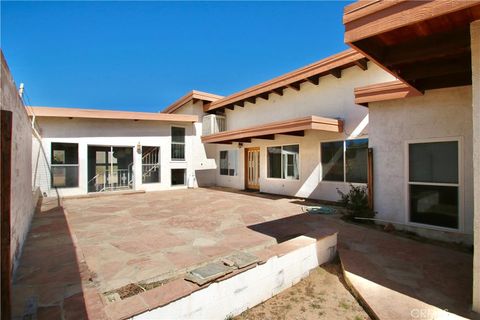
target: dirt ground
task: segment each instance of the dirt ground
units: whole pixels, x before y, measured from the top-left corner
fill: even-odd
[[[311,272],[309,276],[297,284],[274,297],[255,307],[244,312],[233,319],[238,320],[251,320],[302,319],[309,320],[326,319],[330,320],[337,319],[359,320],[370,319],[364,310],[346,288],[342,285],[340,266],[338,263],[331,263],[315,269]]]

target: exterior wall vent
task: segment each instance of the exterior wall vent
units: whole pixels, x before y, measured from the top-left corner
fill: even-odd
[[[223,116],[212,114],[208,114],[210,115],[205,115],[202,120],[202,129],[203,127],[202,134],[203,136],[214,134],[219,132],[226,131],[226,123],[225,116]]]

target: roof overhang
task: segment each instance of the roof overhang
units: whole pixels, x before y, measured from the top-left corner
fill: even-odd
[[[359,87],[354,89],[355,99],[355,103],[364,106],[368,106],[368,103],[398,99],[422,95],[418,91],[413,89],[407,84],[398,80],[389,82],[381,83],[367,86]]]
[[[137,121],[141,120],[148,121],[181,122],[198,122],[198,116],[194,115],[167,114],[161,113],[134,112],[124,111],[102,110],[67,108],[41,107],[27,107],[26,109],[29,116],[59,118],[73,118],[96,119],[125,120],[133,120]]]
[[[378,64],[399,79],[421,92],[426,90],[471,84],[471,61],[469,24],[473,21],[480,19],[480,0],[458,1],[435,0],[431,1],[383,0],[367,0],[354,3],[345,8],[343,20],[345,27],[345,42]]]
[[[191,101],[195,103],[198,101],[203,101],[204,103],[208,103],[219,100],[224,97],[206,92],[196,91],[198,90],[193,90],[170,105],[161,112],[164,113],[173,113],[179,109],[183,106]]]
[[[234,142],[244,142],[249,143],[253,139],[264,139],[273,140],[276,133],[288,135],[303,136],[305,130],[316,130],[339,133],[343,131],[343,121],[338,119],[334,119],[315,116],[309,116],[307,117],[300,118],[284,121],[280,121],[243,129],[226,131],[206,136],[202,136],[202,142],[207,143],[217,143],[228,144]]]
[[[342,75],[342,70],[353,66],[357,66],[363,70],[367,69],[367,60],[364,55],[352,49],[347,50],[304,67],[241,91],[205,105],[204,106],[204,112],[224,111],[226,108],[233,110],[235,106],[244,107],[246,102],[255,103],[257,98],[268,100],[270,94],[282,96],[285,89],[290,88],[299,92],[301,83],[308,82],[318,85],[321,77],[330,75],[340,79]]]

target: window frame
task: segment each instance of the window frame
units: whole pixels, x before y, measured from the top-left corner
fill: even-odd
[[[267,161],[266,170],[266,179],[269,180],[275,180],[300,181],[301,173],[301,164],[300,147],[300,143],[287,143],[283,144],[278,144],[266,146],[266,163]],[[275,177],[269,177],[269,157],[268,148],[272,148],[277,147],[281,148],[281,154],[280,152],[281,158],[281,172],[280,170],[281,175],[283,175],[285,170],[283,156],[283,147],[288,146],[293,146],[295,145],[299,146],[298,147],[298,178],[294,178],[282,177],[279,178]]]
[[[347,160],[346,156],[347,146],[347,141],[358,140],[368,140],[369,144],[369,136],[360,136],[362,137],[357,137],[343,140],[339,139],[332,139],[328,140],[320,141],[320,165],[321,169],[320,174],[320,183],[343,183],[355,185],[367,185],[369,181],[365,182],[353,182],[347,181],[347,173],[346,166]],[[322,143],[331,143],[333,142],[342,142],[343,146],[343,181],[331,180],[324,180],[323,176],[322,149]],[[369,146],[367,143],[367,151],[368,153]],[[368,170],[367,172],[367,178],[368,176]]]
[[[424,139],[406,140],[404,144],[404,195],[405,217],[405,224],[411,226],[443,231],[458,232],[460,233],[464,231],[464,178],[463,171],[464,173],[463,160],[463,137],[459,136],[455,137],[435,138]],[[433,143],[437,142],[457,142],[458,162],[458,182],[456,183],[417,182],[410,182],[409,146],[412,144]],[[433,225],[411,221],[410,202],[410,185],[441,186],[456,187],[458,191],[458,228],[453,228]]]
[[[51,141],[50,144],[50,169],[51,167],[50,174],[50,186],[53,188],[69,189],[70,188],[78,188],[80,185],[80,170],[79,157],[80,159],[79,150],[79,143],[73,142],[65,142]],[[55,149],[53,148],[53,144],[63,144],[76,145],[77,149],[77,151],[76,164],[54,164],[53,161],[53,154]],[[53,168],[55,167],[77,167],[77,182],[75,186],[56,186],[54,185],[53,176]]]
[[[186,140],[187,134],[187,128],[186,126],[176,125],[171,125],[170,128],[170,161],[173,162],[186,162],[186,144],[187,138]],[[184,129],[184,141],[183,143],[175,142],[173,141],[173,137],[172,132],[173,128],[180,128]],[[175,144],[176,145],[183,145],[184,151],[184,158],[182,159],[178,158],[173,158],[172,155],[173,148],[171,147]]]
[[[142,146],[141,164],[142,184],[156,184],[161,183],[162,179],[161,166],[161,146],[155,146],[150,145],[146,146]],[[143,170],[145,166],[152,166],[152,164],[144,164],[143,159],[143,149],[144,147],[151,148],[157,148],[158,150],[158,157],[157,159],[158,161],[156,165],[158,165],[158,181],[154,182],[144,182],[143,177]]]
[[[185,168],[170,168],[170,186],[173,187],[186,187],[188,183],[187,180],[187,169]],[[182,184],[173,184],[172,174],[173,170],[183,170],[184,172],[184,183]]]
[[[238,176],[239,154],[238,150],[234,149],[228,149],[226,150],[220,150],[219,153],[219,175],[222,176],[229,177],[233,177]],[[221,161],[221,153],[226,151],[227,155],[227,159],[226,157],[227,165],[227,174],[222,174]],[[236,153],[235,162],[235,167],[233,168],[230,167],[230,160],[229,162],[230,157],[229,156],[230,152],[235,153]],[[231,169],[234,169],[235,174],[231,175],[230,172]]]

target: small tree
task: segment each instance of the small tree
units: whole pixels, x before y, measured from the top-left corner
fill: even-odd
[[[367,188],[362,186],[355,186],[350,183],[350,189],[347,194],[337,189],[337,191],[341,197],[340,202],[347,210],[345,217],[352,220],[361,221],[354,218],[374,218],[375,212],[369,208],[368,201],[368,195]]]

